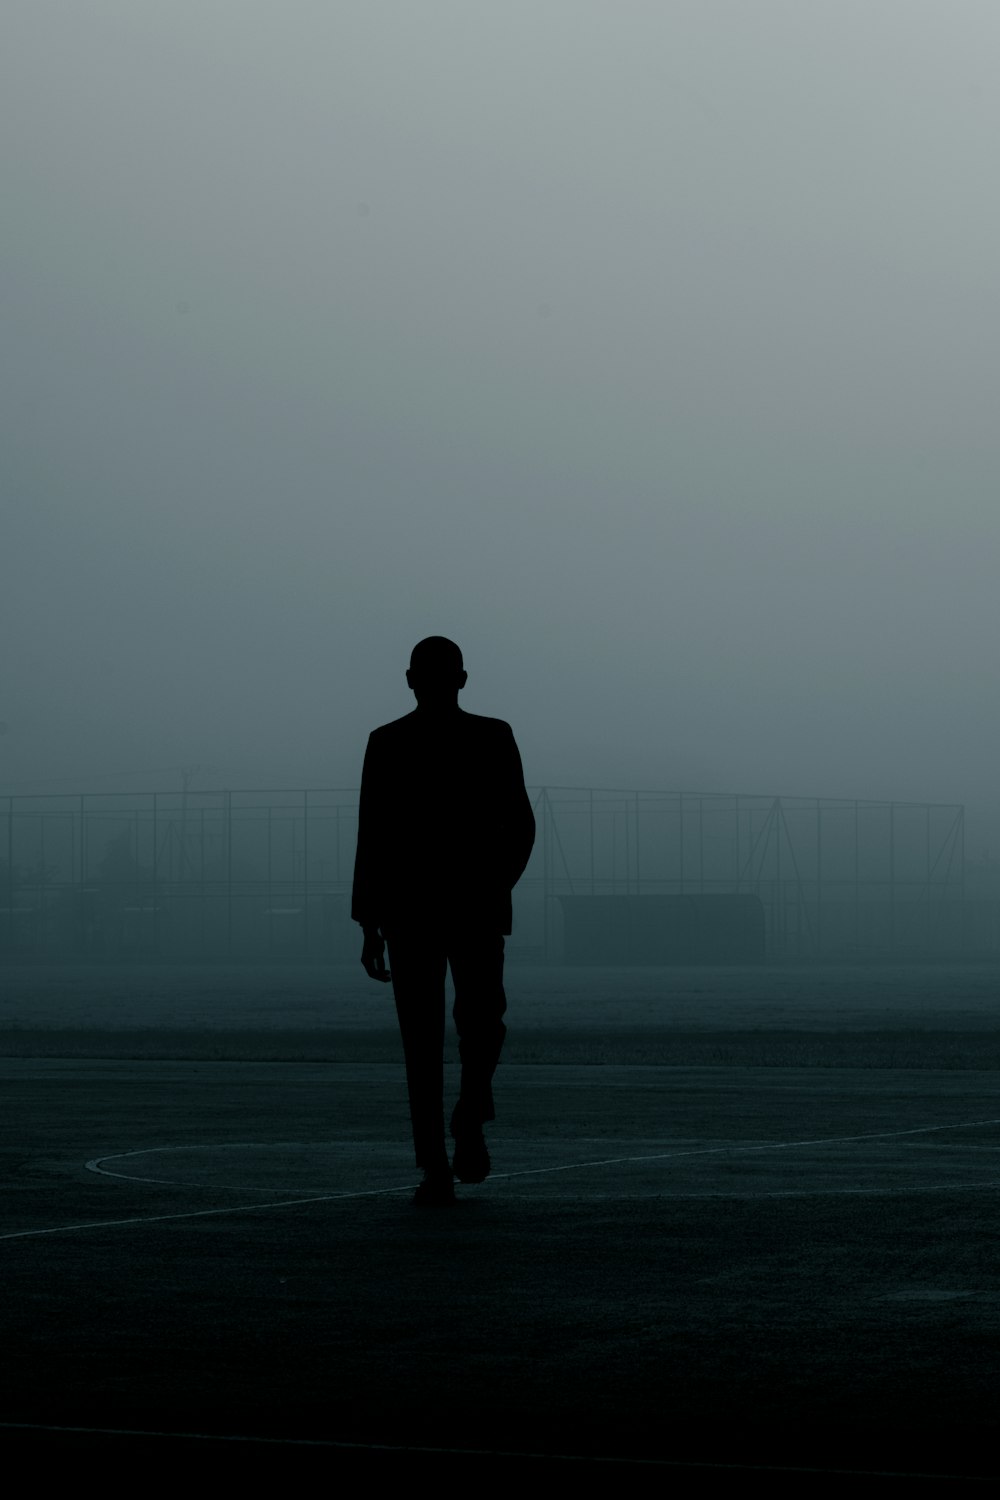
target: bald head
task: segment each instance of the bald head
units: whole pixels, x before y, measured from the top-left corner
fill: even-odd
[[[412,650],[410,660],[410,671],[437,673],[445,672],[460,673],[464,666],[462,652],[456,643],[442,636],[431,636],[420,641]]]
[[[421,640],[412,650],[409,669],[406,674],[407,683],[416,696],[418,707],[435,709],[457,707],[457,696],[467,679],[460,648],[453,641],[441,636],[433,636]]]

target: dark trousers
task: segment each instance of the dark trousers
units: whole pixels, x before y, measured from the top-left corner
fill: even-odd
[[[461,1079],[458,1107],[461,1117],[477,1125],[495,1118],[492,1081],[507,1031],[502,1018],[507,1007],[503,984],[504,938],[500,933],[464,931],[457,935],[424,931],[387,938],[388,960],[403,1046],[417,1166],[425,1169],[437,1166],[446,1156],[444,1127],[443,1070],[446,971],[450,964],[455,993],[453,1013],[459,1040]]]

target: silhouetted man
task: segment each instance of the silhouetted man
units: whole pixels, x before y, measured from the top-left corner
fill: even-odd
[[[364,931],[362,962],[371,978],[392,982],[403,1045],[417,1165],[425,1174],[413,1201],[430,1204],[454,1202],[453,1175],[463,1182],[482,1182],[491,1168],[481,1126],[495,1117],[491,1082],[505,1038],[504,935],[512,932],[511,892],[527,864],[534,840],[535,826],[516,744],[509,724],[460,710],[457,696],[467,679],[460,648],[445,637],[429,637],[414,647],[406,680],[417,700],[416,710],[371,732],[362,777],[352,914]],[[455,991],[454,1012],[461,1062],[460,1096],[450,1120],[455,1155],[449,1164],[444,1132],[443,1061],[446,969],[450,965]]]

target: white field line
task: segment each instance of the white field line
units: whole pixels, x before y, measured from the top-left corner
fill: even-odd
[[[906,1128],[900,1130],[747,1145],[730,1145],[666,1152],[603,1158],[552,1166],[491,1174],[491,1181],[510,1181],[525,1177],[709,1155],[740,1155],[910,1137],[919,1135],[1000,1125],[999,1118]],[[0,1241],[42,1236],[93,1229],[186,1220],[201,1217],[215,1217],[320,1203],[379,1197],[413,1191],[412,1183],[396,1187],[297,1197],[270,1203],[255,1203],[223,1208],[85,1222],[2,1234]],[[102,1163],[165,1150],[193,1149],[189,1147],[155,1147],[109,1155],[86,1162],[87,1169],[101,1174],[121,1178],[128,1175],[109,1171]],[[885,1190],[835,1190],[839,1193],[856,1192],[887,1195],[919,1190],[894,1188]],[[988,1186],[993,1184],[965,1184],[923,1190],[939,1191]],[[153,1179],[127,1178],[134,1181],[157,1181]]]

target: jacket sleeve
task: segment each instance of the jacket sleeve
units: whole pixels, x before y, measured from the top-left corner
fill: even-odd
[[[351,917],[365,928],[378,927],[380,919],[380,904],[378,884],[378,873],[380,852],[379,817],[378,755],[374,735],[370,735],[365,753],[359,802],[357,847],[354,874]]]
[[[507,756],[508,760],[508,813],[506,825],[507,859],[510,888],[514,887],[525,870],[533,848],[536,830],[535,820],[524,781],[523,768],[518,748],[511,729],[506,725],[508,738]]]

